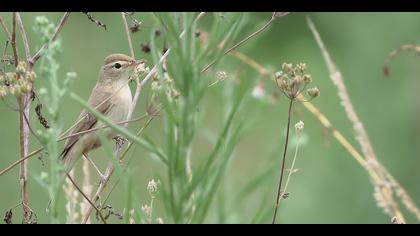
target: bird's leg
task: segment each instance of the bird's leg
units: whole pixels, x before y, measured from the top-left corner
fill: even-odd
[[[127,139],[124,137],[120,135],[118,135],[114,137],[114,139],[116,143],[117,144],[115,144],[118,149],[119,149],[126,143]]]
[[[83,154],[83,156],[94,168],[97,172],[99,176],[99,184],[103,184],[105,181],[105,175],[101,173],[101,172],[94,162],[85,154]]]

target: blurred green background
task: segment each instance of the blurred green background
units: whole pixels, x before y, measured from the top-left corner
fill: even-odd
[[[405,188],[416,204],[420,204],[420,161],[419,157],[420,123],[419,88],[420,61],[411,53],[403,53],[391,62],[391,74],[389,78],[385,77],[382,69],[384,60],[391,50],[403,44],[418,42],[420,34],[417,28],[420,17],[419,13],[293,13],[275,21],[268,30],[245,44],[239,50],[273,71],[280,70],[283,62],[295,63],[304,62],[316,85],[321,89],[321,96],[313,102],[330,120],[337,129],[359,149],[350,124],[341,105],[335,88],[331,82],[321,54],[306,23],[306,17],[310,16],[316,25],[327,48],[344,77],[347,88],[356,110],[364,124],[379,159]],[[305,141],[300,150],[296,166],[300,170],[292,178],[289,188],[290,197],[282,203],[277,221],[285,223],[389,223],[390,219],[377,207],[373,197],[373,189],[366,173],[302,105],[296,105],[292,119],[292,125],[300,119],[305,122],[304,136]],[[281,97],[276,103],[252,98],[250,94],[238,117],[249,121],[249,128],[236,149],[222,187],[215,199],[224,199],[223,210],[227,216],[221,220],[214,209],[205,222],[245,223],[255,215],[262,204],[266,206],[273,204],[279,171],[268,172],[270,181],[266,181],[257,191],[243,201],[237,202],[235,198],[241,188],[254,177],[267,171],[275,154],[275,165],[279,166],[287,115],[287,101]],[[76,71],[78,76],[71,86],[71,91],[87,99],[97,79],[97,74],[105,56],[115,52],[129,53],[121,16],[117,13],[92,13],[95,17],[107,25],[107,32],[97,26],[80,13],[73,13],[61,32],[63,51],[60,57],[60,75],[64,78],[66,71]],[[0,170],[17,160],[19,151],[18,114],[0,103]],[[217,133],[222,124],[219,105],[225,103],[222,82],[209,90],[200,109],[204,112],[196,150],[208,150],[207,133]],[[156,173],[164,173],[164,167],[141,148],[137,148],[130,166],[141,206],[149,202],[146,187],[149,180],[156,177]],[[48,200],[47,193],[34,181],[33,176],[47,170],[37,158],[29,160],[29,193],[31,206],[37,214],[40,223],[47,222],[49,218],[45,210]],[[19,203],[18,167],[0,178],[0,213]],[[141,31],[133,36],[136,57],[146,59],[150,66],[151,56],[140,51],[140,43],[148,42],[154,22],[149,13],[136,13],[134,17],[143,22]],[[258,74],[232,57],[226,57],[218,66],[219,70],[226,71],[232,79],[237,73],[242,80],[258,80]],[[35,16],[44,15],[54,22],[58,22],[63,13],[21,13],[29,39],[32,55],[42,45],[32,29]],[[245,36],[261,26],[271,17],[271,13],[248,13],[247,22],[238,39]],[[82,108],[68,96],[61,104],[66,129],[72,124]],[[146,134],[155,140],[161,139],[162,121],[158,118],[147,130]],[[110,201],[115,209],[122,211],[124,198],[117,190],[112,195]],[[100,157],[104,150],[95,150],[91,156],[104,169],[108,159]],[[136,112],[137,116],[144,114],[147,92],[143,96]],[[35,129],[41,129],[32,107],[30,121]],[[165,219],[163,205],[158,199],[155,203],[159,214]],[[37,78],[36,89],[47,86],[42,78]],[[11,22],[10,13],[1,13],[9,27]],[[204,31],[210,22],[206,15],[201,23]],[[0,47],[4,47],[6,36],[0,32]],[[268,91],[272,91],[273,83],[267,80],[264,85]],[[17,38],[20,55],[24,55],[20,37]],[[40,145],[31,137],[31,151]],[[16,100],[8,96],[7,103],[16,106]],[[409,223],[417,222],[409,214],[405,214]],[[130,131],[138,130],[136,124],[130,124]],[[219,208],[220,204],[212,204],[213,209]]]

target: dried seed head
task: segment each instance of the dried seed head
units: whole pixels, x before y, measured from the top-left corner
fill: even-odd
[[[306,87],[312,80],[311,76],[309,74],[305,74],[306,67],[306,63],[299,63],[294,65],[287,63],[283,63],[282,67],[282,71],[276,72],[275,75],[275,81],[280,89],[287,98],[292,100],[296,100],[299,95],[303,92]],[[311,98],[316,97],[319,93],[319,91],[316,87],[307,91]]]
[[[6,77],[5,79],[9,81],[13,84],[17,82],[18,78],[17,80],[17,74],[12,72],[8,72],[7,74],[6,72]]]
[[[146,204],[145,206],[144,204],[141,208],[142,212],[147,216],[149,217],[151,216],[152,208]]]
[[[283,74],[282,71],[279,71],[275,73],[275,79],[279,79],[282,78]]]
[[[277,82],[278,87],[282,90],[286,90],[288,86],[286,81],[288,80],[283,79],[279,79]]]
[[[300,132],[303,131],[304,125],[304,121],[303,123],[300,119],[299,122],[298,121],[295,125],[295,129]]]
[[[304,63],[299,63],[298,65],[297,63],[295,70],[296,68],[296,71],[300,73],[304,73],[304,72],[306,68],[306,64]]]
[[[21,86],[21,92],[24,93],[28,93],[32,91],[32,84],[30,83],[25,81]]]
[[[26,70],[26,63],[22,61],[21,61],[16,68],[16,73],[21,74],[21,75],[25,74]]]
[[[216,76],[217,80],[222,81],[226,79],[227,77],[227,73],[223,71],[218,71],[220,72],[217,72]]]
[[[151,90],[154,91],[159,91],[161,88],[160,82],[158,80],[154,80],[151,84]]]
[[[12,85],[14,86],[10,86],[9,89],[9,93],[13,95],[17,95],[18,91],[19,91],[20,94],[20,87],[17,86],[19,85]]]
[[[292,65],[293,64],[283,63],[282,67],[282,71],[285,73],[287,73],[291,72],[293,68]]]
[[[303,81],[303,77],[299,75],[296,76],[292,79],[295,80],[298,85],[300,86],[300,85]]]
[[[305,74],[303,77],[303,82],[306,84],[308,84],[312,82],[312,79],[310,75],[309,74]]]
[[[311,88],[307,90],[308,95],[312,98],[314,98],[318,96],[320,92],[318,88],[316,87],[312,88]]]
[[[160,184],[160,180],[156,181],[153,179],[148,182],[147,189],[149,193],[152,197],[158,192],[158,185]]]

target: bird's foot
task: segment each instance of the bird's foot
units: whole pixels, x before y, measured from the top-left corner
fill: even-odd
[[[104,185],[107,179],[105,175],[101,173],[98,173],[99,177],[99,181],[98,186]]]
[[[117,148],[121,148],[127,141],[127,140],[124,136],[118,135],[115,137],[114,138],[115,142],[116,142],[115,144]]]

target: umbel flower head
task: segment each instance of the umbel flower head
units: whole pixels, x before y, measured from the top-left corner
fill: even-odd
[[[306,68],[306,64],[302,63],[299,63],[293,66],[292,64],[284,63],[281,71],[275,73],[275,80],[278,87],[286,97],[287,97],[291,100],[296,100],[299,95],[304,92],[306,88],[312,81],[311,75],[305,73]],[[319,89],[316,87],[312,88],[306,90],[311,100],[319,95]]]

